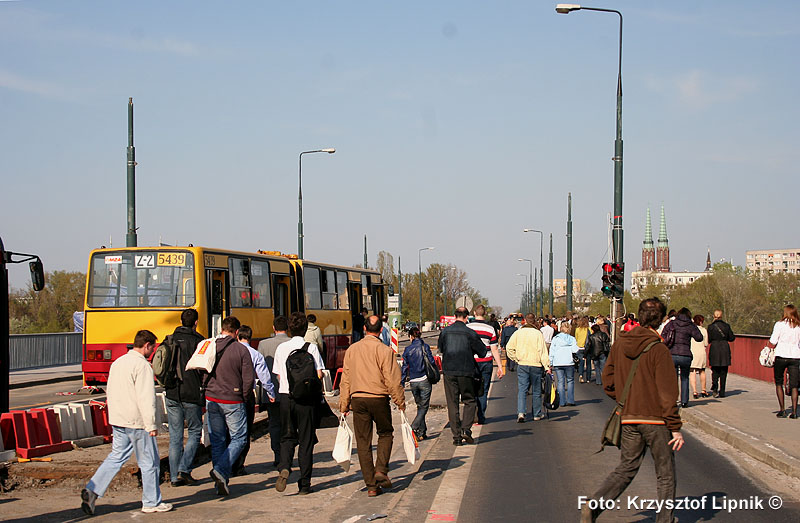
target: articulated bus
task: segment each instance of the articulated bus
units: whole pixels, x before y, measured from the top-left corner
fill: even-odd
[[[190,246],[186,247],[146,247],[98,249],[91,252],[87,274],[83,343],[83,374],[86,385],[106,384],[111,362],[131,349],[136,331],[150,329],[161,340],[179,326],[182,309],[195,308],[199,315],[197,330],[204,338],[219,335],[222,318],[232,315],[253,328],[253,344],[273,334],[272,322],[275,316],[295,312],[314,313],[323,335],[326,366],[332,370],[341,367],[346,349],[350,345],[354,315],[360,314],[362,307],[375,314],[383,315],[385,289],[379,272],[373,270],[300,260],[295,256],[273,251],[250,253]]]

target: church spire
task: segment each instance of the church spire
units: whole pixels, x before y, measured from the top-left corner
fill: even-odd
[[[648,207],[647,209],[645,233],[644,248],[654,248],[652,233],[652,228],[650,208]]]
[[[711,271],[712,267],[711,262],[710,252],[710,248],[708,248],[707,256],[706,265],[705,271]]]
[[[644,239],[642,251],[642,259],[641,270],[646,271],[651,271],[655,269],[655,252],[652,234],[652,228],[650,208],[648,206],[646,217],[645,239]]]
[[[661,207],[660,224],[659,234],[657,239],[658,247],[668,247],[668,243],[665,214],[664,208],[663,204]]]

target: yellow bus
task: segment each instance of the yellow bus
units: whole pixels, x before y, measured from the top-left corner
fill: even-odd
[[[363,307],[376,314],[383,314],[385,290],[380,273],[373,270],[308,261],[273,251],[251,253],[191,246],[184,247],[148,247],[97,249],[90,253],[87,275],[83,343],[83,380],[90,385],[105,384],[111,363],[132,348],[132,341],[138,329],[152,330],[161,340],[179,325],[181,311],[190,307],[199,311],[198,332],[207,338],[219,334],[222,318],[232,315],[253,328],[254,343],[273,334],[272,323],[276,315],[288,316],[292,312],[314,313],[323,335],[327,367],[333,370],[341,366],[344,354],[351,341],[353,318]]]

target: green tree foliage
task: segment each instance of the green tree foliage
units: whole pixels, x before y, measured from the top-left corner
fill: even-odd
[[[64,332],[73,330],[72,316],[74,312],[83,310],[86,278],[85,273],[77,272],[55,271],[46,273],[46,284],[44,289],[39,292],[34,291],[29,283],[26,290],[13,290],[9,295],[10,321],[10,332],[14,334],[27,333]]]
[[[773,324],[781,318],[783,306],[789,303],[800,305],[800,275],[786,274],[758,275],[748,272],[745,268],[731,265],[730,263],[720,263],[714,265],[712,274],[698,278],[690,285],[673,289],[660,285],[648,285],[641,290],[639,299],[634,299],[626,292],[625,303],[627,311],[636,313],[640,300],[646,298],[657,296],[666,303],[668,308],[677,310],[686,306],[694,315],[700,314],[706,317],[708,323],[713,316],[713,311],[718,309],[723,311],[723,317],[736,333],[770,335]],[[588,314],[608,313],[609,303],[607,298],[595,294]]]
[[[435,302],[436,318],[443,315],[453,315],[455,300],[461,296],[469,296],[475,305],[483,303],[491,313],[493,308],[481,294],[478,290],[469,285],[466,272],[450,264],[445,265],[436,263],[428,266],[422,274],[422,313],[423,321],[431,321],[434,316],[434,300]],[[419,315],[419,304],[420,278],[417,272],[403,274],[402,283],[402,315],[404,320],[418,321]]]

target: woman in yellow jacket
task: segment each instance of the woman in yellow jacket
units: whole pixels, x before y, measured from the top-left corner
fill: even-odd
[[[578,374],[580,383],[589,382],[591,377],[591,360],[586,358],[585,350],[585,346],[589,330],[589,319],[585,316],[581,316],[578,321],[577,326],[574,331],[574,335],[579,349],[577,353],[579,360],[577,367]]]
[[[539,421],[543,418],[541,388],[541,382],[544,372],[550,373],[549,357],[543,334],[535,325],[535,317],[532,313],[525,316],[525,324],[512,335],[506,346],[506,356],[517,363],[518,391],[517,401],[518,423],[523,423],[525,419],[526,405],[526,392],[531,386],[532,409],[532,416],[534,421]]]

